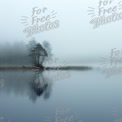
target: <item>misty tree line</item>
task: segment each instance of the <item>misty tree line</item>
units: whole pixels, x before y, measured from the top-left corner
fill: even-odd
[[[0,66],[16,66],[14,65],[19,66],[42,66],[42,65],[44,61],[49,59],[52,55],[52,51],[50,43],[47,41],[43,41],[42,44],[37,42],[34,38],[32,39],[28,42],[28,44],[23,43],[25,42],[15,42],[14,44],[6,43],[3,45],[1,45],[0,50]]]

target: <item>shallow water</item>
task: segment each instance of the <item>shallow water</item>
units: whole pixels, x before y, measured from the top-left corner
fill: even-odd
[[[122,83],[122,79],[121,74],[117,74],[107,79],[100,69],[93,69],[95,70],[77,71],[62,71],[58,72],[54,71],[47,72],[27,71],[0,71],[0,84],[1,82],[0,89],[0,122],[122,122]]]

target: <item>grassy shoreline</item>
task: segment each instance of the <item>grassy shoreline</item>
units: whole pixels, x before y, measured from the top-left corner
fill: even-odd
[[[88,70],[92,69],[92,67],[86,66],[72,66],[58,67],[37,67],[23,66],[11,66],[7,67],[9,66],[3,67],[5,66],[0,66],[0,70],[35,70],[33,69],[42,70]]]

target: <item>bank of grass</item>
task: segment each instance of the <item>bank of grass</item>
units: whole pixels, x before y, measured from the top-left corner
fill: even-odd
[[[31,66],[33,67],[29,66],[0,66],[0,70],[35,70],[33,69],[42,70],[91,70],[92,68],[93,67],[85,66],[72,66],[58,67],[59,66],[55,67],[35,67]]]
[[[50,70],[91,70],[92,68],[93,67],[85,66],[67,66],[63,67],[45,67],[45,69]]]

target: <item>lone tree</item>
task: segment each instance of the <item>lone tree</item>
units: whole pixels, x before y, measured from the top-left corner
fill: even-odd
[[[34,49],[35,51],[36,65],[36,66],[40,66],[38,67],[42,66],[43,60],[44,62],[44,57],[46,56],[47,57],[48,56],[46,51],[39,42]],[[42,58],[42,59],[39,58],[43,57]]]
[[[46,60],[50,60],[48,59],[52,58],[53,54],[52,55],[52,50],[51,46],[49,42],[45,40],[45,42],[44,40],[42,44],[48,55],[49,56],[44,59]]]
[[[43,47],[40,43],[36,43],[35,39],[32,39],[29,43],[28,47],[29,49],[29,54],[30,52],[29,56],[31,57],[32,64],[35,66],[39,67],[43,67],[43,63],[45,58],[48,57],[48,53],[46,49],[44,48]]]

